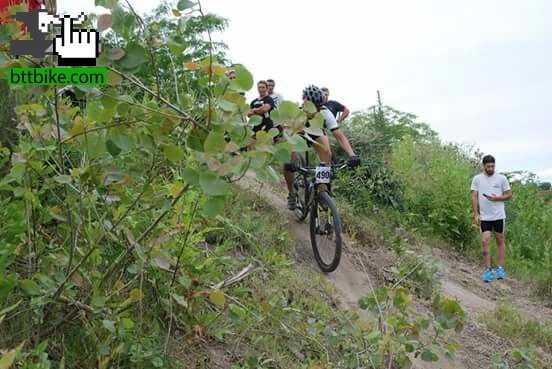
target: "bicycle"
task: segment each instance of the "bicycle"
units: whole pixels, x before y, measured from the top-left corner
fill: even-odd
[[[313,167],[308,164],[308,151],[304,158],[300,153],[295,153],[294,166],[294,183],[297,207],[294,211],[296,217],[299,222],[304,221],[310,212],[310,238],[315,258],[322,271],[326,273],[333,272],[339,264],[342,251],[341,222],[335,202],[331,195],[331,178],[338,171],[348,166],[346,162],[328,165],[323,164]],[[328,240],[329,246],[325,245]]]

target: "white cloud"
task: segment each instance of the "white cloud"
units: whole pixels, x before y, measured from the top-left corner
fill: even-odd
[[[544,169],[537,172],[538,177],[544,180],[552,181],[552,167],[549,168],[545,169]]]

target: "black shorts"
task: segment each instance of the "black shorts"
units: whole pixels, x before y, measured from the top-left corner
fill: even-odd
[[[481,221],[481,231],[484,232],[493,232],[501,234],[503,234],[505,230],[505,219],[498,219],[500,220],[488,221]]]

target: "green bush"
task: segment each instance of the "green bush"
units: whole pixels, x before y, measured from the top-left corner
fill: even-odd
[[[539,293],[552,297],[552,252],[551,248],[552,232],[552,206],[549,202],[548,197],[544,196],[538,185],[535,181],[530,180],[525,182],[517,181],[512,182],[513,199],[507,204],[507,266],[519,274],[534,277]]]
[[[416,142],[411,138],[407,138],[394,145],[391,161],[391,167],[400,177],[404,184],[404,194],[407,211],[406,221],[411,227],[420,228],[429,233],[440,236],[451,241],[460,249],[465,249],[476,240],[477,230],[473,225],[469,197],[471,179],[477,170],[462,148],[454,145],[444,145],[436,141],[429,143],[421,144]]]
[[[417,117],[412,114],[400,112],[390,107],[378,105],[363,112],[356,112],[347,124],[342,128],[354,149],[356,154],[362,158],[362,167],[353,172],[344,174],[335,184],[339,189],[338,193],[346,199],[357,209],[366,209],[366,204],[374,201],[377,205],[390,206],[399,210],[403,207],[402,185],[399,177],[387,163],[389,155],[392,149],[392,144],[401,140],[406,136],[413,137],[416,142],[429,142],[434,140],[436,133],[429,128],[425,123],[417,122]],[[338,151],[341,156],[344,154]]]

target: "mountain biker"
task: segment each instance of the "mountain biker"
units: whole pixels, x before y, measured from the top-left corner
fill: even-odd
[[[335,118],[332,114],[324,105],[326,98],[322,90],[315,85],[309,85],[303,91],[303,100],[305,104],[308,101],[312,102],[325,120],[323,128],[320,133],[309,130],[309,121],[306,125],[307,128],[303,135],[308,135],[309,139],[305,138],[308,141],[314,141],[313,146],[318,156],[321,163],[331,163],[331,159],[332,155],[329,140],[326,134],[328,130],[332,132],[339,145],[346,153],[349,157],[349,166],[354,167],[360,165],[360,158],[356,156],[347,138],[340,129]],[[288,195],[287,199],[288,205],[288,209],[293,210],[296,208],[296,195],[294,192],[294,179],[293,172],[295,168],[291,162],[284,166],[284,176],[288,191]],[[291,157],[295,158],[294,152]]]
[[[324,93],[326,97],[326,101],[325,105],[332,113],[337,120],[338,123],[341,123],[349,116],[350,112],[348,108],[339,102],[334,100],[329,100],[329,89],[326,87],[322,87],[321,89]]]

